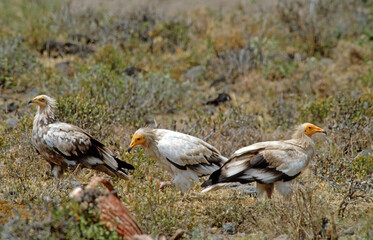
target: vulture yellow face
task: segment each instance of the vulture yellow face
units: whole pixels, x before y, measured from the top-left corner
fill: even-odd
[[[305,134],[310,137],[314,134],[317,133],[322,133],[326,134],[326,131],[312,124],[306,124],[305,129]]]
[[[39,105],[41,107],[45,107],[47,104],[47,97],[43,95],[39,96],[38,96],[28,102],[28,104],[34,103],[35,104]]]
[[[135,134],[132,138],[132,139],[129,149],[128,147],[128,152],[130,152],[132,148],[133,148],[138,145],[141,145],[145,147],[145,143],[146,141],[145,137],[139,134]]]

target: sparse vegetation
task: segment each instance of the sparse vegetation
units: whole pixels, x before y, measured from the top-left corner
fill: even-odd
[[[97,210],[91,205],[87,205],[85,206],[75,202],[69,202],[61,206],[51,203],[50,204],[46,203],[39,210],[39,212],[32,208],[28,209],[30,213],[36,213],[35,218],[31,221],[24,220],[19,215],[14,218],[3,226],[1,237],[4,239],[36,239],[40,240],[45,239],[96,239],[105,240],[103,239],[117,240],[121,239],[116,233],[116,232],[108,230],[104,224],[99,222],[99,216]]]
[[[23,42],[21,38],[16,36],[10,37],[2,37],[0,36],[0,90],[3,88],[9,88],[17,86],[19,87],[20,77],[30,71],[37,67],[36,54],[27,49]]]
[[[0,236],[4,239],[75,239],[117,239],[117,235],[98,223],[95,210],[84,208],[66,198],[73,186],[89,183],[92,171],[85,169],[73,176],[69,171],[61,181],[60,189],[56,189],[56,182],[50,175],[48,166],[32,147],[30,137],[35,109],[27,106],[27,101],[38,94],[45,93],[58,99],[58,116],[60,120],[78,125],[109,146],[118,157],[134,165],[136,169],[130,181],[112,180],[124,204],[129,208],[144,231],[155,237],[160,233],[171,235],[178,228],[185,229],[185,239],[270,239],[285,234],[291,239],[368,239],[372,238],[373,103],[373,55],[372,40],[373,6],[371,1],[281,1],[267,5],[257,1],[227,9],[199,9],[172,17],[160,13],[151,7],[138,8],[130,14],[113,14],[111,9],[96,8],[81,10],[72,8],[73,1],[0,1]],[[287,202],[276,196],[270,201],[259,201],[242,190],[224,189],[201,196],[199,185],[182,197],[174,188],[159,189],[159,180],[169,180],[169,176],[139,148],[129,155],[126,151],[132,134],[138,127],[147,125],[178,130],[205,139],[228,156],[240,147],[260,141],[288,138],[294,126],[303,122],[312,122],[326,129],[329,133],[326,139],[315,138],[317,153],[308,171],[295,180],[295,193],[291,201]],[[50,55],[41,52],[42,46],[47,40],[79,44],[93,50],[84,56],[66,51]],[[216,105],[205,105],[206,100],[223,92],[228,93],[232,100]],[[223,228],[225,223],[234,225],[233,235]]]

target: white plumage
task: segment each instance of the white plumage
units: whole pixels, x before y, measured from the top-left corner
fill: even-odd
[[[160,165],[169,172],[173,178],[173,182],[177,188],[181,190],[182,193],[186,192],[191,186],[190,179],[199,182],[199,177],[209,175],[216,170],[220,168],[227,159],[213,146],[198,138],[182,133],[164,129],[139,128],[133,136],[129,151],[137,145],[143,146],[148,154],[157,159]]]
[[[236,151],[224,165],[210,176],[210,179],[203,183],[202,186],[206,187],[203,191],[204,193],[213,189],[217,189],[223,186],[229,185],[234,182],[245,183],[256,182],[258,195],[262,195],[266,192],[268,197],[271,197],[274,187],[282,194],[288,197],[291,193],[291,181],[299,175],[308,165],[314,154],[314,150],[315,146],[311,136],[315,133],[321,132],[326,133],[324,130],[310,123],[305,123],[298,127],[290,140],[261,142],[242,148]]]
[[[28,103],[38,104],[38,110],[34,119],[32,137],[33,144],[37,150],[50,164],[52,169],[52,173],[57,177],[61,177],[67,166],[77,166],[79,163],[83,167],[90,168],[104,172],[111,176],[117,176],[124,179],[128,179],[127,172],[128,169],[134,169],[133,166],[116,158],[110,150],[79,127],[69,124],[56,121],[55,115],[56,101],[52,98],[45,95],[41,95],[36,97]]]

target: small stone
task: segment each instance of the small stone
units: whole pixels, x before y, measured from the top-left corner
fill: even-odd
[[[368,157],[366,156],[371,155],[373,154],[373,150],[371,149],[367,149],[365,150],[364,150],[360,152],[356,155],[355,159],[361,157],[361,156]]]
[[[72,180],[71,182],[70,180],[70,184],[73,186],[71,187],[82,187],[83,185],[80,181],[76,180]]]
[[[14,102],[10,102],[12,103],[6,104],[6,110],[5,108],[6,112],[10,113],[8,112],[14,112],[17,108],[18,107],[16,103]]]
[[[7,126],[8,129],[13,129],[17,128],[18,122],[16,119],[12,118],[8,118],[5,122]]]
[[[222,83],[226,83],[227,81],[227,79],[223,76],[218,78],[217,78],[213,80],[213,81],[210,85],[210,87],[216,86]]]
[[[232,235],[236,233],[236,228],[235,223],[229,222],[224,224],[223,223],[223,227],[224,231],[230,235]]]
[[[256,192],[256,187],[254,185],[242,184],[236,184],[238,185],[233,185],[232,184],[231,189],[237,191],[241,191],[241,195],[244,195],[255,196]]]
[[[186,79],[191,80],[193,80],[192,81],[202,77],[204,75],[205,71],[205,67],[203,66],[196,66],[192,68],[185,71],[184,75]]]
[[[280,235],[273,239],[274,240],[286,240],[290,239],[288,235],[287,234],[284,234]]]
[[[231,99],[231,96],[228,94],[224,92],[220,93],[219,93],[217,97],[214,99],[207,101],[206,105],[212,105],[217,106],[221,103],[228,101],[232,100]]]
[[[44,197],[44,201],[46,202],[50,202],[51,201],[51,197],[47,195],[47,196]]]
[[[322,58],[320,62],[321,62],[321,65],[326,66],[328,66],[332,64],[333,62],[333,60],[329,58]]]
[[[39,94],[39,90],[38,90],[36,88],[32,89],[29,93],[29,95],[34,96],[38,95]]]
[[[147,71],[144,71],[146,70],[133,66],[129,66],[131,67],[127,67],[124,71],[125,74],[129,76],[133,76],[138,74],[141,73],[147,73]]]
[[[57,68],[59,72],[65,75],[68,75],[69,71],[70,73],[72,68],[71,65],[72,61],[65,61],[63,62],[62,62],[55,64],[56,69]]]

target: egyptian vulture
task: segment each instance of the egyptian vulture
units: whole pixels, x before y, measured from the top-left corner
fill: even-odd
[[[39,95],[27,103],[38,105],[38,109],[33,122],[32,140],[33,144],[39,153],[50,163],[52,171],[55,177],[60,178],[68,166],[75,167],[79,166],[94,169],[105,173],[113,177],[117,176],[123,179],[128,179],[127,170],[134,170],[133,166],[113,156],[113,153],[100,142],[78,127],[73,125],[57,121],[55,115],[55,111],[57,103],[54,98],[44,95]]]
[[[263,196],[265,192],[270,199],[274,188],[285,197],[290,197],[292,192],[291,185],[291,180],[295,179],[307,166],[313,157],[315,150],[315,145],[311,137],[314,133],[322,133],[326,134],[326,131],[310,123],[304,123],[297,127],[290,140],[274,141],[261,142],[250,145],[237,150],[223,166],[212,174],[209,179],[201,185],[206,188],[201,192],[206,192],[236,182],[244,184],[247,183],[256,182],[256,188],[258,196]]]
[[[184,194],[191,186],[190,179],[191,179],[197,182],[199,181],[198,177],[209,175],[220,168],[227,159],[213,146],[198,138],[182,133],[164,129],[139,128],[134,134],[128,151],[138,145],[142,146],[149,155],[156,159],[163,168],[168,171],[173,179],[173,184]]]

